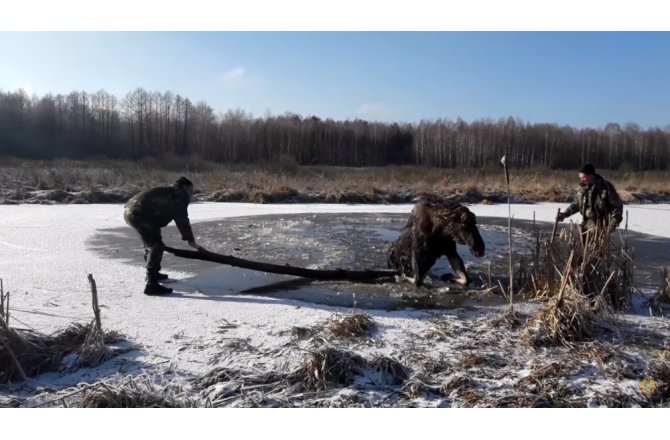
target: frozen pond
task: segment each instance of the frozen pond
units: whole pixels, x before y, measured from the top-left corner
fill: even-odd
[[[382,355],[404,360],[419,372],[423,364],[411,360],[417,358],[449,359],[449,366],[476,347],[482,323],[505,307],[500,296],[489,299],[441,282],[439,276],[451,270],[446,260],[440,260],[430,273],[433,285],[418,290],[406,282],[375,284],[315,281],[248,270],[164,255],[164,270],[178,280],[172,283],[176,293],[162,297],[144,296],[142,245],[134,231],[122,221],[122,204],[110,205],[36,205],[0,206],[0,276],[11,295],[11,327],[49,333],[92,320],[91,296],[86,274],[95,275],[104,328],[122,333],[139,348],[95,368],[48,373],[37,379],[59,390],[82,383],[150,372],[180,380],[205,374],[215,366],[258,371],[284,371],[300,364],[312,338],[295,341],[294,329],[325,329],[330,321],[364,308],[379,326],[368,344],[356,344],[355,350],[366,358]],[[195,233],[202,245],[220,253],[267,262],[319,268],[385,268],[387,249],[406,221],[412,205],[260,205],[225,203],[196,203],[188,209]],[[635,256],[636,286],[647,295],[655,293],[660,283],[659,268],[670,267],[670,205],[630,206],[630,246]],[[491,268],[492,282],[505,281],[507,273],[507,205],[475,205],[470,208],[475,212],[488,249],[485,258],[474,258],[465,247],[459,249],[476,288]],[[533,218],[546,239],[559,204],[533,205],[512,205],[515,250],[525,253],[533,246]],[[649,316],[649,310],[641,306],[624,317],[632,326],[629,330],[667,328],[667,319]],[[526,376],[539,359],[522,352],[494,352],[513,359],[512,381]],[[163,230],[166,244],[185,247],[173,224]],[[619,390],[620,381],[599,378],[594,385],[598,390]],[[504,388],[486,379],[476,383],[491,393]],[[427,335],[444,324],[448,334],[444,341]],[[519,302],[515,306],[523,313],[531,313],[539,303]],[[490,332],[492,347],[498,347],[500,334],[497,328]],[[631,394],[639,391],[639,380],[627,381]],[[21,385],[11,391],[19,396],[33,392]]]
[[[391,243],[396,239],[407,220],[407,214],[362,213],[358,214],[310,213],[229,218],[225,220],[200,222],[194,225],[194,231],[200,243],[211,251],[252,260],[319,269],[343,268],[357,270],[386,268],[386,253]],[[196,292],[212,296],[235,293],[292,299],[333,306],[385,309],[412,308],[439,308],[461,306],[466,302],[481,301],[471,293],[467,294],[460,286],[440,281],[440,276],[452,271],[446,258],[440,259],[429,273],[432,285],[418,289],[406,281],[375,284],[338,281],[319,281],[274,274],[268,274],[206,262],[178,258],[166,253],[163,261],[164,271],[177,270],[198,276],[193,279],[186,279],[172,283],[176,295]],[[494,282],[507,271],[507,229],[499,219],[485,218],[479,220],[479,228],[487,247],[485,258],[474,258],[467,247],[459,245],[459,253],[464,260],[473,281],[471,287],[478,287],[487,279],[490,264]],[[144,264],[140,239],[130,227],[99,229],[86,244],[104,258],[118,259],[140,267]],[[530,249],[532,229],[517,223],[513,230],[514,248],[523,251]],[[183,243],[174,228],[166,228],[163,240],[167,243]]]

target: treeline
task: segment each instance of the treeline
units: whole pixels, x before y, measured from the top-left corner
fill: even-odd
[[[632,122],[623,127],[612,122],[603,128],[576,128],[554,124],[530,124],[514,118],[468,122],[441,119],[410,124],[369,122],[360,119],[340,121],[288,114],[277,116],[254,117],[240,109],[218,114],[205,102],[192,103],[189,99],[171,92],[151,92],[138,88],[120,100],[103,90],[93,93],[75,91],[65,95],[28,96],[24,91],[0,92],[0,154],[25,158],[81,158],[102,157],[128,159],[166,155],[189,156],[218,162],[241,163],[272,162],[289,159],[301,164],[360,166],[380,166],[390,164],[413,164],[442,167],[482,167],[497,165],[503,152],[516,167],[575,168],[585,162],[593,162],[600,168],[641,170],[669,168],[670,131],[658,128],[642,129]]]

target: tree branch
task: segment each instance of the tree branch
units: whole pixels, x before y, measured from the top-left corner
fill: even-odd
[[[343,269],[327,270],[311,269],[296,267],[288,265],[280,265],[260,262],[243,259],[232,256],[219,254],[203,249],[195,251],[174,248],[166,246],[165,250],[176,256],[189,259],[196,259],[229,265],[258,271],[324,280],[373,281],[392,278],[400,274],[396,271],[392,270],[347,270]]]

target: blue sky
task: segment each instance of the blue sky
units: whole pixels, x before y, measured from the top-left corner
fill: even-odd
[[[462,118],[468,121],[483,118],[517,117],[530,122],[549,122],[580,127],[600,127],[609,122],[634,122],[643,127],[670,125],[670,32],[210,32],[59,32],[4,32],[0,34],[0,90],[24,88],[38,95],[83,90],[90,92],[104,89],[120,98],[137,87],[159,91],[171,90],[195,101],[204,100],[217,111],[240,108],[257,116],[290,112],[324,118],[416,122],[422,119]]]

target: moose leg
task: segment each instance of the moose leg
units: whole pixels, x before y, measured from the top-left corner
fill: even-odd
[[[413,249],[412,252],[411,265],[412,263],[412,273],[414,278],[409,280],[417,287],[420,287],[423,283],[423,279],[425,275],[425,272],[423,272],[422,267],[423,266],[420,261],[421,257],[418,252]]]
[[[423,285],[424,278],[436,260],[432,254],[429,245],[426,241],[425,237],[417,234],[414,238],[412,245],[411,260],[412,274],[414,278],[413,281],[416,287]]]
[[[398,238],[391,246],[387,255],[387,267],[400,272],[402,278],[414,284],[414,279],[413,275],[412,254],[412,236],[410,232],[403,230]]]
[[[462,258],[458,255],[455,242],[447,247],[445,254],[449,261],[452,268],[453,274],[446,274],[441,278],[445,281],[454,282],[463,286],[468,286],[470,282],[470,279],[466,271]]]

